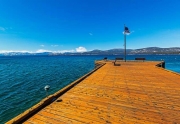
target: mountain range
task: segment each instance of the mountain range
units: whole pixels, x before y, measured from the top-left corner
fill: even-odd
[[[149,48],[133,49],[126,49],[126,53],[130,55],[141,54],[180,54],[180,47],[165,48],[153,47],[147,47]],[[82,53],[80,54],[87,55],[123,55],[124,53],[124,49],[112,49],[108,50],[95,50]]]
[[[33,53],[25,52],[10,52],[0,53],[1,56],[9,56],[26,55],[123,55],[124,53],[124,49],[112,49],[108,50],[95,50],[84,52],[67,52],[63,53],[51,52]],[[133,49],[126,49],[126,53],[130,55],[143,54],[180,54],[180,47],[163,48],[155,47],[147,47],[149,48]]]

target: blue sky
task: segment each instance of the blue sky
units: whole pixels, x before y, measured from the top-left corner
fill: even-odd
[[[125,23],[130,30],[131,34],[127,36],[127,48],[132,48],[132,49],[148,47],[180,47],[180,0],[0,0],[0,51],[29,51],[33,52],[50,51],[82,51],[98,49],[104,50],[116,48],[124,48],[124,37],[123,33]]]

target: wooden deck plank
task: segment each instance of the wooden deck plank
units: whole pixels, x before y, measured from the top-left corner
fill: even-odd
[[[125,62],[121,61],[121,66],[116,66],[111,62],[106,61],[106,65],[105,65],[89,76],[74,87],[61,96],[55,101],[49,105],[44,108],[36,114],[27,120],[27,122],[39,123],[44,122],[51,123],[51,119],[53,123],[61,122],[64,123],[104,123],[108,124],[113,123],[136,124],[134,123],[143,124],[176,123],[180,123],[180,81],[180,75],[176,73],[169,71],[163,69],[155,66],[160,62]],[[63,101],[57,102],[58,99],[62,99]]]

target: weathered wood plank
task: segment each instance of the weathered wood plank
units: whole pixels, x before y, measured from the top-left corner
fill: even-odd
[[[117,124],[124,123],[131,124],[137,123],[142,124],[153,123],[151,124],[168,123],[180,123],[180,85],[179,81],[180,79],[180,75],[176,73],[154,66],[160,63],[158,62],[147,62],[149,61],[141,62],[124,62],[122,61],[120,62],[121,66],[114,66],[111,61],[105,61],[106,65],[105,65],[85,79],[61,96],[55,101],[49,105],[27,120],[28,123],[39,123],[44,122],[51,123],[49,122],[57,123],[58,121],[64,123],[119,123]],[[62,101],[57,102],[58,99],[62,99]]]

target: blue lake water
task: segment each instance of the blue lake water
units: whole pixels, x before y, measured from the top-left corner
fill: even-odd
[[[43,86],[50,85],[49,94],[52,94],[64,87],[85,74],[94,69],[94,61],[103,59],[105,57],[109,59],[115,59],[117,56],[0,56],[0,123],[3,123],[7,121],[21,113],[27,109],[34,105],[42,99],[46,97],[46,93]],[[128,55],[127,58],[129,60],[134,60],[135,57],[144,57],[148,60],[164,60],[166,63],[166,69],[168,69],[180,73],[180,55]],[[122,57],[124,56],[119,56]]]

